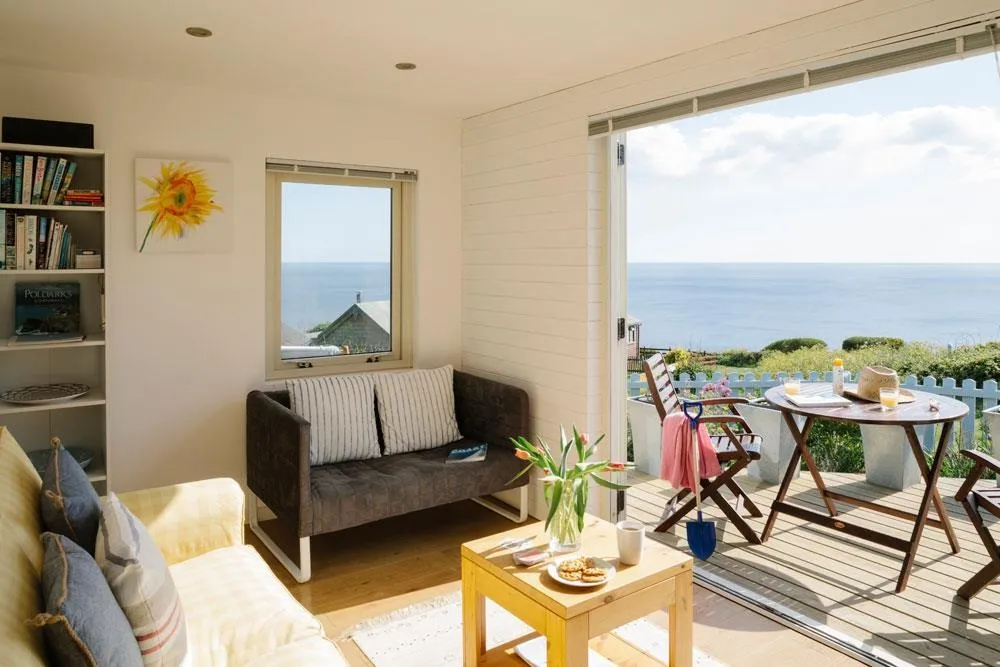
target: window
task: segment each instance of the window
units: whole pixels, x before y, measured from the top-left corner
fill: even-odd
[[[408,263],[405,258],[407,210],[416,178],[413,172],[380,170],[267,160],[268,258],[269,269],[267,359],[269,379],[409,366]]]

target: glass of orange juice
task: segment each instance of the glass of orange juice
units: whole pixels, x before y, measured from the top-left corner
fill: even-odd
[[[794,378],[788,378],[784,381],[783,385],[786,395],[797,395],[800,391],[801,384],[799,380]]]
[[[888,411],[897,408],[899,403],[899,389],[892,387],[881,387],[879,393],[881,406],[883,411]]]

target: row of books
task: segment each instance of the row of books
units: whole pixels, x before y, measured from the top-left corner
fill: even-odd
[[[10,203],[26,205],[61,205],[65,203],[65,199],[77,168],[77,163],[53,156],[17,154],[5,152],[0,155],[0,203]]]
[[[18,215],[14,212],[0,209],[0,218],[3,222],[3,233],[0,237],[0,270],[40,270],[71,269],[75,266],[76,248],[72,236],[66,225],[48,217],[32,215]]]

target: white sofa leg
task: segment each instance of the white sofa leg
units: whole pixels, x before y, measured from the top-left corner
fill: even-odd
[[[251,530],[264,545],[289,572],[298,583],[308,582],[311,578],[311,564],[310,537],[303,537],[299,539],[299,556],[300,564],[296,565],[293,561],[272,539],[259,525],[259,501],[253,493],[247,492],[251,510],[249,520]]]
[[[523,523],[528,517],[528,485],[521,485],[520,491],[519,513],[515,514],[509,511],[495,502],[489,497],[472,498],[473,501],[510,520],[517,523]]]

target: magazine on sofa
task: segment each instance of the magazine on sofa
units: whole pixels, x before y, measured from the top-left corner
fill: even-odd
[[[446,463],[464,463],[477,462],[485,460],[487,451],[487,444],[484,443],[476,445],[453,449],[448,455],[446,459]]]

